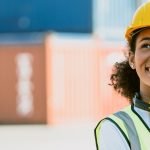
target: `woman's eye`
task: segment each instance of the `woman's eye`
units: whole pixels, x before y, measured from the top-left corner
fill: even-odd
[[[144,44],[143,43],[142,48],[150,48],[150,44]]]

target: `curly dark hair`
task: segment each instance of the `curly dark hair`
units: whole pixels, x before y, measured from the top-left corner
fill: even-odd
[[[128,58],[127,57],[125,61],[115,63],[113,69],[111,76],[110,75],[111,84],[108,84],[112,86],[113,86],[114,90],[121,94],[121,95],[125,97],[132,103],[132,100],[135,94],[135,92],[139,92],[140,88],[140,83],[139,78],[137,74],[135,68],[134,70],[130,67]],[[131,41],[128,42],[128,51],[133,51],[131,52],[135,53],[136,45],[136,41],[138,34],[140,33],[136,34],[132,37]]]

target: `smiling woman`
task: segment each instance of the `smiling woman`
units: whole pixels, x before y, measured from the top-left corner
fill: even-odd
[[[125,35],[126,39],[128,43],[128,55],[127,59],[120,63],[116,63],[114,66],[114,69],[110,79],[111,81],[111,86],[119,93],[125,97],[130,101],[131,105],[116,113],[108,117],[101,120],[98,124],[95,130],[95,134],[97,150],[149,150],[150,132],[150,16],[150,0],[138,8],[133,17],[132,23],[127,29]]]
[[[140,93],[142,100],[148,103],[149,103],[150,97],[150,70],[149,72],[150,66],[150,29],[145,28],[144,30],[139,33],[136,42],[136,46],[135,53],[130,53],[129,59],[129,63],[134,65],[134,68],[132,69],[136,69],[136,71],[139,77],[140,81]]]

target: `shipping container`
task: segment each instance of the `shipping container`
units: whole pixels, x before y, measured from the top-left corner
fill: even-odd
[[[116,45],[105,43],[98,39],[93,36],[77,37],[62,36],[58,34],[59,35],[51,35],[47,37],[46,47],[47,73],[47,81],[48,117],[48,123],[61,123],[79,121],[83,121],[98,120],[103,117],[129,104],[127,101],[116,93],[113,90],[109,85],[108,87],[109,80],[109,76],[112,68],[112,64],[114,63],[116,58],[118,59],[123,57],[122,46]]]
[[[38,123],[47,123],[46,116],[47,116],[46,111],[46,81],[45,79],[46,75],[45,64],[46,66],[45,59],[45,47],[44,40],[37,40],[38,35],[36,34],[35,36],[31,35],[9,35],[9,37],[4,35],[0,37],[0,64],[1,68],[0,79],[0,124],[24,124],[31,123],[29,124]]]

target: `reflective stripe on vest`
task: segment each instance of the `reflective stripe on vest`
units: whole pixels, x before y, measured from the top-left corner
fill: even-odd
[[[114,114],[114,115],[121,119],[123,121],[124,125],[126,128],[129,138],[129,139],[131,146],[131,150],[141,150],[141,147],[138,135],[136,129],[135,125],[134,124],[134,123],[130,117],[126,112],[121,111]]]
[[[129,115],[132,120],[138,135],[141,148],[141,150],[150,150],[150,129],[145,123],[141,117],[136,113],[133,107],[134,106],[128,106],[128,107],[122,110],[124,112]],[[99,139],[100,137],[100,130],[102,122],[107,119],[108,120],[109,120],[116,125],[116,126],[120,131],[129,145],[130,147],[129,138],[130,140],[128,133],[128,132],[124,123],[121,119],[114,115],[112,115],[107,118],[106,118],[99,122],[99,123],[95,129],[95,136],[97,148],[97,150],[100,150],[100,145],[98,144],[98,140],[101,140]]]

